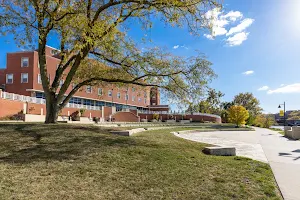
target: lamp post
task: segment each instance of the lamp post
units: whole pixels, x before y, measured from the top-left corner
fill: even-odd
[[[281,108],[281,105],[283,105],[284,111],[284,126],[286,126],[286,118],[285,105],[285,101],[283,104],[279,104],[278,108]]]

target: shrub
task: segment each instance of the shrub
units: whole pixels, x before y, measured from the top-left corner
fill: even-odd
[[[274,117],[273,117],[270,115],[265,114],[261,114],[261,115],[256,116],[255,120],[255,124],[259,127],[268,128],[274,124],[275,124],[275,120]]]
[[[159,114],[155,113],[154,115],[153,113],[153,119],[154,119],[158,121],[159,119]]]
[[[79,111],[81,115],[82,116],[85,112],[87,110],[83,109],[80,109]]]

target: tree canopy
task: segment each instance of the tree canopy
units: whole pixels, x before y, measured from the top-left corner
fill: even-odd
[[[228,110],[228,116],[229,122],[236,124],[238,126],[239,126],[246,123],[246,119],[247,120],[249,116],[249,112],[243,106],[239,106],[235,105],[233,106],[231,106]]]
[[[58,113],[68,102],[73,95],[84,85],[111,84],[130,84],[142,86],[152,86],[162,88],[170,98],[185,102],[197,99],[205,90],[205,86],[215,75],[211,68],[211,64],[202,54],[188,58],[175,56],[158,47],[146,48],[142,50],[137,43],[127,35],[128,22],[137,22],[145,29],[151,28],[153,19],[158,18],[172,26],[187,27],[190,33],[199,34],[202,29],[210,27],[209,19],[203,17],[206,11],[220,6],[216,0],[191,0],[187,1],[177,0],[2,0],[0,6],[0,33],[5,34],[10,33],[14,35],[15,41],[21,46],[37,48],[43,89],[45,94],[47,111],[46,118],[47,123],[55,123]],[[52,38],[57,40],[58,55],[61,61],[55,75],[54,80],[49,80],[48,76],[45,49],[48,41]],[[66,94],[71,82],[76,84],[72,91]],[[60,80],[64,80],[63,85],[59,86]],[[91,63],[91,59],[98,61]]]
[[[248,110],[251,115],[255,116],[261,113],[262,109],[260,106],[260,102],[259,101],[252,93],[247,92],[245,93],[239,93],[239,94],[235,96],[233,101],[234,105],[240,105],[246,108],[246,110]]]
[[[201,101],[198,104],[192,105],[191,104],[187,110],[189,112],[197,112],[213,114],[221,114],[221,108],[222,102],[221,104],[221,99],[224,95],[225,94],[220,91],[218,91],[214,89],[209,89],[206,95],[206,99]]]

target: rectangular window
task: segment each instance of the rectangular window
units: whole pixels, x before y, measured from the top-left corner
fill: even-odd
[[[59,85],[59,87],[62,87],[64,83],[64,80],[60,80]]]
[[[38,84],[42,84],[41,76],[42,75],[38,74]]]
[[[92,87],[90,86],[86,86],[86,93],[92,93]]]
[[[144,99],[144,103],[147,104],[147,99]]]
[[[12,84],[13,82],[13,74],[6,74],[6,84]]]
[[[112,91],[110,89],[108,92],[108,96],[111,97],[112,97]]]
[[[125,99],[126,101],[129,100],[129,96],[130,95],[126,94]]]
[[[21,73],[21,83],[28,83],[28,73]]]
[[[51,52],[52,56],[53,55],[57,54],[57,50],[52,49]]]
[[[132,96],[132,101],[135,101],[135,96]]]
[[[29,58],[25,57],[23,58],[21,58],[21,67],[28,67],[29,65]]]
[[[121,93],[119,91],[117,94],[117,98],[121,99],[119,98],[121,98]]]
[[[138,98],[138,101],[141,102],[141,98]]]
[[[38,92],[36,92],[36,98],[46,99],[45,98],[45,97],[44,93]]]
[[[147,98],[147,92],[144,92],[144,97]]]
[[[102,88],[98,88],[98,95],[101,96],[103,95],[103,92]]]
[[[79,98],[73,97],[70,99],[70,103],[78,104],[82,104],[82,100]]]
[[[135,92],[135,88],[133,86],[132,88],[132,92]]]

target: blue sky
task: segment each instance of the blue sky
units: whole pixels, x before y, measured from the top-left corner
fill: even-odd
[[[213,35],[215,35],[214,40],[210,39],[210,32],[204,32],[198,37],[190,35],[186,28],[176,28],[167,26],[158,20],[154,22],[152,31],[142,32],[138,26],[133,26],[129,32],[130,36],[137,41],[147,33],[147,38],[152,40],[154,45],[166,47],[174,54],[184,56],[191,56],[196,54],[196,50],[202,52],[213,64],[213,68],[219,77],[213,81],[210,86],[225,93],[224,101],[231,101],[235,95],[241,92],[252,92],[260,101],[265,112],[278,112],[278,104],[286,100],[287,110],[296,109],[300,109],[300,15],[300,0],[249,0],[245,1],[235,0],[224,0],[224,8],[222,12],[213,11],[207,15],[213,15],[214,21]],[[19,50],[14,43],[11,36],[0,37],[0,68],[5,67],[6,61],[6,53]],[[56,46],[53,42],[48,45]]]

